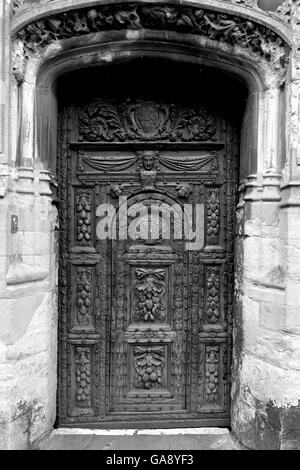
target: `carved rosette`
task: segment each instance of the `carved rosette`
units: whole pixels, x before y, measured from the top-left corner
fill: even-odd
[[[157,389],[163,387],[163,370],[165,363],[165,346],[154,346],[148,347],[140,346],[136,346],[133,351],[134,359],[133,357],[135,372],[134,384],[135,388],[150,389]]]
[[[219,346],[206,346],[206,361],[205,384],[205,401],[209,403],[214,403],[218,402],[219,382],[219,361],[220,353]]]
[[[232,46],[239,46],[264,58],[275,67],[279,68],[287,66],[287,61],[289,53],[289,47],[281,37],[271,29],[241,16],[228,14],[224,14],[204,8],[198,8],[189,6],[147,3],[131,4],[96,5],[92,8],[85,8],[64,12],[34,21],[26,26],[16,34],[24,43],[27,51],[35,51],[56,41],[109,30],[139,29],[162,30],[168,30],[199,35],[213,41],[217,41]],[[285,4],[277,10],[277,14],[281,14],[281,10],[285,9]],[[283,18],[287,16],[286,11],[282,14]],[[277,54],[273,54],[276,48]]]
[[[91,352],[90,348],[86,347],[77,347],[76,352],[75,366],[76,382],[76,403],[78,407],[83,408],[89,408],[92,406],[91,383]]]
[[[133,317],[135,321],[150,322],[156,322],[154,321],[164,322],[166,318],[166,302],[165,298],[167,289],[165,278],[165,271],[162,269],[151,269],[137,268],[135,272],[136,280],[134,287],[134,310]]]

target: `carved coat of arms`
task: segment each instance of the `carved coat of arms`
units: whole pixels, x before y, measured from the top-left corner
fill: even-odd
[[[157,134],[161,133],[166,129],[166,125],[168,121],[169,117],[169,111],[167,106],[156,104],[152,102],[139,102],[130,106],[128,110],[128,118],[130,123],[130,127],[134,132],[139,134],[143,136],[146,140],[155,138]]]

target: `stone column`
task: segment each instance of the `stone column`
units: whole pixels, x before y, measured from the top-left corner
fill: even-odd
[[[9,15],[10,1],[4,0],[0,0],[0,46],[1,44],[0,53],[0,165],[7,163],[9,142],[9,120],[10,122],[9,105],[10,61],[9,38]]]
[[[300,132],[300,58],[299,54],[300,36],[299,22],[300,16],[298,0],[292,9],[291,26],[294,30],[294,42],[290,69],[284,86],[285,100],[280,99],[280,89],[265,92],[263,112],[264,124],[260,123],[258,148],[259,174],[247,177],[244,203],[244,218],[240,231],[239,246],[243,252],[244,271],[242,280],[237,286],[236,338],[234,367],[239,379],[234,382],[232,391],[233,399],[232,428],[242,443],[249,448],[266,449],[288,449],[299,448],[300,436],[300,314]],[[284,108],[282,101],[286,102],[286,115],[284,120]]]
[[[0,449],[18,449],[31,447],[34,441],[53,428],[55,418],[57,309],[56,288],[56,230],[57,210],[51,203],[48,172],[34,168],[34,79],[30,80],[30,70],[26,81],[21,85],[23,73],[14,66],[23,65],[20,57],[15,57],[16,63],[12,64],[12,46],[10,35],[11,0],[0,0],[0,212],[1,216],[0,235],[0,429]],[[21,111],[23,107],[25,119],[24,133],[19,135]]]

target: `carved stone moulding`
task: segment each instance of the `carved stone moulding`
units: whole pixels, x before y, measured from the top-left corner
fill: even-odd
[[[215,4],[220,4],[221,7],[225,4],[232,4],[238,7],[245,7],[251,10],[265,11],[272,15],[280,17],[289,22],[292,7],[293,3],[296,3],[296,0],[216,0],[206,3]],[[63,2],[52,0],[13,0],[11,8],[12,14],[13,16],[23,12],[26,12],[32,9],[32,4],[35,4],[41,8],[54,5],[58,5]],[[78,8],[86,2],[78,0],[76,7]]]
[[[270,28],[249,19],[236,15],[221,13],[217,11],[189,6],[148,3],[129,3],[105,5],[96,5],[92,8],[85,8],[67,11],[34,21],[16,33],[16,37],[22,41],[27,52],[34,52],[57,41],[107,31],[132,29],[137,30],[145,29],[152,30],[167,30],[201,36],[211,41],[220,43],[227,46],[243,48],[270,63],[276,68],[283,68],[287,65],[290,48],[283,38]]]

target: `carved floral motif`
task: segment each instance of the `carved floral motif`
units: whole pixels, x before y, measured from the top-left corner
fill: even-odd
[[[204,109],[200,108],[179,109],[174,105],[159,104],[154,102],[146,102],[140,101],[128,105],[124,103],[118,104],[114,104],[102,101],[90,104],[79,111],[79,140],[84,140],[92,142],[97,141],[165,140],[176,141],[203,141],[211,139],[216,132],[216,123],[215,118]]]
[[[84,347],[78,347],[76,351],[76,361],[75,359],[76,367],[76,399],[77,405],[81,408],[89,408],[92,406],[91,399],[91,379],[90,375],[91,371],[91,353],[90,348]]]
[[[225,14],[201,8],[194,8],[189,6],[141,3],[143,4],[118,4],[106,6],[98,5],[93,8],[85,8],[56,14],[47,18],[40,19],[28,25],[16,34],[25,42],[27,49],[36,50],[37,47],[43,47],[55,41],[107,30],[134,29],[144,29],[167,30],[196,34],[206,38],[235,46],[243,47],[263,57],[277,67],[286,66],[289,49],[283,39],[272,30],[253,21],[236,15]],[[278,53],[274,57],[272,53],[275,45]],[[152,125],[149,121],[145,128],[149,130]]]
[[[165,346],[154,346],[150,347],[142,346],[136,346],[133,351],[134,357],[134,366],[136,373],[134,381],[135,388],[152,389],[162,388],[162,376],[163,370],[165,363]]]
[[[133,316],[136,321],[152,322],[157,321],[163,322],[166,318],[166,306],[165,297],[167,289],[165,279],[165,271],[162,269],[151,269],[137,268],[135,272],[136,280],[134,287],[134,294],[135,298],[134,303],[134,311]]]
[[[205,389],[205,401],[211,403],[218,402],[219,380],[219,375],[218,371],[219,363],[219,346],[206,346],[206,366]]]

